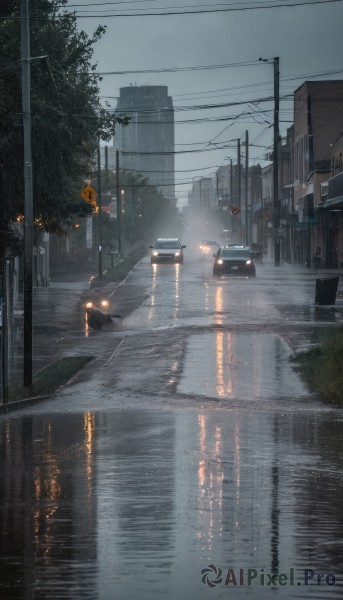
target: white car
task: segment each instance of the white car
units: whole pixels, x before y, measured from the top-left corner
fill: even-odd
[[[177,238],[158,238],[153,245],[149,246],[152,250],[151,255],[151,263],[170,262],[182,264],[183,262],[183,249],[187,247],[181,244],[180,240]]]

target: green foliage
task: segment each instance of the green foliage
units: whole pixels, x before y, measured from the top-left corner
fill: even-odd
[[[150,184],[148,179],[138,172],[127,170],[122,170],[119,175],[119,184],[121,203],[121,227],[123,240],[140,241],[148,244],[153,242],[157,236],[177,236],[181,234],[183,224],[181,215],[176,206],[176,201],[165,197],[155,186]],[[116,195],[116,174],[109,170],[102,170],[102,191],[103,205],[106,201],[106,198]],[[113,240],[117,238],[117,224],[109,221],[108,228],[106,224],[106,216],[105,219],[103,242],[113,247]],[[109,237],[105,235],[108,230]]]
[[[99,96],[99,78],[94,72],[96,65],[92,64],[93,47],[106,30],[99,26],[91,37],[77,29],[75,15],[58,7],[66,4],[66,0],[30,0],[31,74],[32,151],[34,196],[34,213],[47,231],[57,231],[61,224],[73,216],[91,214],[92,207],[81,199],[80,194],[84,180],[90,169],[98,139],[109,139],[114,136],[116,123],[123,121],[110,114],[101,106]],[[23,171],[23,135],[21,105],[21,81],[19,0],[1,0],[0,17],[10,17],[0,21],[0,183],[3,201],[1,218],[5,222],[12,220],[23,211]]]
[[[293,359],[296,365],[296,369],[302,376],[312,391],[318,393],[328,402],[343,407],[343,330],[339,330],[326,338],[320,346],[300,354]]]

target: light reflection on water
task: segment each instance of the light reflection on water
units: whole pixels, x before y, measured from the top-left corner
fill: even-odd
[[[286,345],[280,337],[273,334],[253,333],[219,332],[190,336],[187,341],[186,353],[183,371],[178,387],[178,391],[185,394],[194,394],[227,399],[234,398],[254,399],[263,398],[273,401],[285,397],[299,398],[308,396],[308,392],[301,380],[292,369],[288,361],[289,351]]]
[[[7,419],[0,423],[2,472],[0,483],[1,564],[0,597],[9,600],[112,599],[123,598],[175,598],[196,600],[209,597],[210,588],[201,582],[201,570],[211,564],[222,568],[225,576],[228,567],[286,572],[294,566],[297,579],[305,567],[342,578],[343,566],[343,472],[343,421],[323,414],[287,414],[228,411],[127,411],[44,416]],[[283,598],[302,598],[310,593],[312,598],[342,598],[342,586],[327,587],[322,585],[307,589],[294,586],[278,587],[277,594]],[[227,588],[223,583],[215,588],[216,597],[268,598],[271,590],[263,586]]]

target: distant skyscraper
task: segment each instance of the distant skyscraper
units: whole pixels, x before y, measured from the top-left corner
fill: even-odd
[[[174,126],[174,112],[172,99],[168,94],[168,86],[132,86],[120,88],[120,95],[116,110],[117,115],[125,114],[131,119],[127,127],[117,126],[114,142],[114,149],[120,150],[120,169],[132,170],[141,173],[167,197],[171,199],[175,199]]]

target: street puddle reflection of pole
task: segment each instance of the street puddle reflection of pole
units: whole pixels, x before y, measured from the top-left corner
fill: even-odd
[[[155,318],[155,314],[156,308],[155,306],[156,302],[156,298],[157,276],[157,270],[158,266],[155,262],[151,265],[152,267],[152,283],[150,295],[150,309],[148,315],[148,320],[151,321]]]
[[[86,471],[88,498],[92,498],[93,488],[93,440],[94,436],[95,424],[95,417],[94,413],[90,412],[84,412],[84,423],[85,443],[84,441],[86,460]]]
[[[223,317],[222,313],[223,307],[223,290],[222,286],[218,286],[220,287],[216,287],[215,296],[215,320],[216,324],[221,325],[223,322]]]
[[[207,431],[210,425],[205,415],[200,414],[198,418],[199,438],[199,447],[200,455],[198,467],[198,503],[199,513],[198,532],[197,536],[202,542],[202,548],[210,552],[216,539],[222,535],[223,529],[223,483],[224,475],[222,467],[222,430],[221,426],[216,425],[214,431]]]
[[[279,506],[279,466],[278,449],[280,436],[279,425],[279,418],[274,416],[273,431],[274,453],[271,470],[272,497],[271,514],[271,573],[278,573],[279,567],[279,545],[280,541],[279,522],[280,513]]]
[[[174,319],[177,319],[178,315],[179,307],[179,298],[180,278],[180,264],[176,264],[175,267],[175,302]]]
[[[234,365],[233,346],[233,335],[230,331],[226,333],[222,332],[216,332],[216,391],[219,397],[223,397],[232,396],[233,392],[232,370]]]

